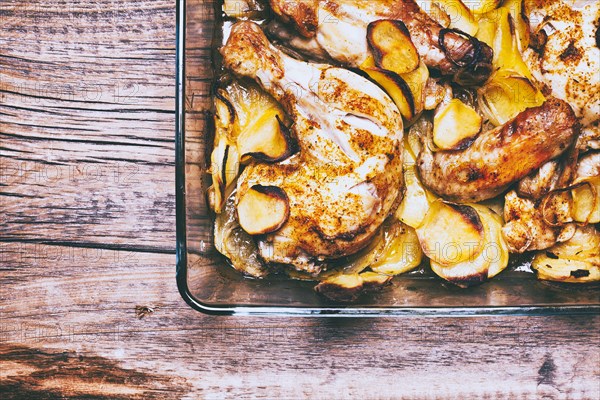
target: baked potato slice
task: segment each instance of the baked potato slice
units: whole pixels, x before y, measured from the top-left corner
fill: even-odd
[[[439,148],[445,150],[461,150],[467,148],[477,136],[481,130],[482,124],[482,117],[478,114],[476,110],[464,103],[458,99],[452,99],[448,103],[441,105],[435,114],[434,118],[433,139],[434,144]]]
[[[400,74],[411,72],[419,66],[420,60],[418,52],[411,39],[409,31],[402,21],[396,20],[378,20],[370,23],[367,28],[367,40],[371,54],[372,53],[376,67]]]
[[[501,234],[502,221],[501,218],[488,208],[480,205],[471,205],[472,209],[476,211],[480,217],[484,230],[484,242],[482,250],[479,254],[463,261],[457,262],[451,265],[443,265],[431,259],[431,265],[432,271],[442,278],[460,287],[467,287],[485,282],[495,276],[507,267],[509,259],[509,253],[508,248]]]
[[[481,253],[486,242],[486,236],[485,227],[478,212],[471,206],[447,202],[440,199],[432,204],[423,222],[416,230],[419,241],[425,255],[431,259],[432,265],[435,263],[441,266],[453,266],[457,264],[476,259]]]
[[[284,190],[275,186],[253,185],[239,200],[237,206],[237,211],[240,225],[249,235],[258,235],[270,233],[277,231],[288,220],[290,212],[289,205],[289,200]]]
[[[556,245],[544,251],[537,252],[532,261],[532,267],[537,273],[538,279],[571,283],[583,283],[596,281],[600,281],[600,232],[592,225],[577,227],[576,231],[570,240]]]

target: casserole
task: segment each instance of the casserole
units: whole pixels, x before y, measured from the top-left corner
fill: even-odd
[[[528,259],[524,257],[513,260],[507,270],[490,282],[464,290],[447,283],[443,283],[424,267],[394,278],[390,287],[346,305],[327,300],[315,293],[311,282],[276,277],[263,279],[248,279],[230,267],[213,245],[213,224],[206,196],[210,178],[206,172],[209,164],[213,131],[212,122],[212,87],[215,69],[219,62],[216,49],[221,43],[219,35],[220,2],[208,2],[196,0],[179,0],[177,14],[177,85],[176,136],[177,246],[177,284],[184,300],[194,308],[203,312],[219,314],[316,315],[355,316],[420,315],[448,315],[457,316],[499,314],[514,314],[597,313],[600,309],[600,294],[596,284],[575,287],[563,284],[538,281],[528,267]]]

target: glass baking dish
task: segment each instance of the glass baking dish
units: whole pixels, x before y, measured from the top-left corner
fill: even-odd
[[[449,315],[456,316],[502,314],[517,314],[598,313],[600,309],[600,291],[597,285],[576,286],[555,284],[539,281],[522,263],[515,263],[496,278],[480,286],[464,289],[443,282],[425,268],[394,278],[390,287],[376,293],[364,296],[353,304],[340,304],[326,300],[313,290],[314,283],[280,278],[258,280],[246,278],[229,266],[224,258],[214,249],[212,235],[212,222],[205,195],[210,179],[206,173],[212,142],[212,111],[211,93],[214,66],[212,57],[219,42],[217,37],[221,6],[219,1],[179,0],[177,7],[177,80],[176,141],[177,239],[177,281],[180,292],[185,301],[197,310],[212,314],[323,315],[330,316]]]

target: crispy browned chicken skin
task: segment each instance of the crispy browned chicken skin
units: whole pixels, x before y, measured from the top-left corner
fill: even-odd
[[[495,197],[504,191],[512,184],[522,179],[549,161],[563,154],[576,139],[579,132],[579,124],[572,109],[566,102],[551,97],[543,105],[525,110],[515,118],[504,125],[483,133],[467,149],[459,151],[432,151],[432,145],[427,138],[418,159],[418,171],[424,185],[437,194],[447,199],[462,202],[470,201],[475,202]]]

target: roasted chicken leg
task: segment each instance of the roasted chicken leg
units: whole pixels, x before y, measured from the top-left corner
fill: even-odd
[[[418,171],[424,185],[437,194],[447,199],[461,202],[486,200],[496,196],[549,161],[563,154],[575,141],[579,132],[579,125],[571,107],[562,100],[551,98],[541,106],[528,109],[504,125],[483,133],[465,150],[455,151],[432,151],[432,144],[427,137],[418,160]]]
[[[224,66],[239,76],[253,78],[283,106],[293,121],[291,131],[298,141],[299,153],[283,162],[273,164],[255,163],[249,165],[239,177],[236,196],[237,205],[252,190],[262,193],[281,191],[276,195],[290,203],[286,222],[275,231],[259,237],[259,253],[267,262],[290,264],[298,269],[310,272],[318,272],[319,262],[352,254],[367,245],[377,229],[402,199],[403,191],[402,156],[402,119],[393,101],[376,85],[359,75],[344,69],[322,64],[311,64],[291,58],[271,45],[259,26],[250,22],[239,22],[232,27],[231,34],[222,51]]]
[[[474,85],[483,83],[490,76],[493,52],[490,47],[465,33],[450,29],[445,29],[420,9],[415,0],[301,0],[297,1],[279,0],[270,0],[272,9],[285,20],[293,23],[300,34],[313,40],[333,58],[339,62],[356,67],[360,66],[369,55],[367,41],[367,27],[372,22],[383,19],[400,20],[406,25],[419,54],[426,65],[437,70],[443,75],[453,77],[453,80],[461,84]]]

